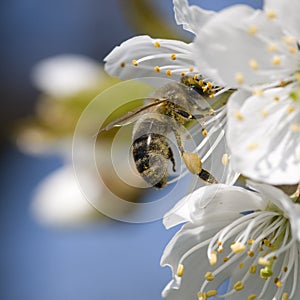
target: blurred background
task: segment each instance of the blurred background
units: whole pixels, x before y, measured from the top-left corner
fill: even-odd
[[[176,230],[166,231],[160,221],[143,224],[133,224],[112,220],[101,215],[85,202],[72,176],[70,149],[72,134],[79,116],[86,105],[102,90],[118,82],[106,76],[102,70],[102,59],[117,45],[136,34],[148,34],[153,37],[174,38],[188,41],[192,38],[175,25],[171,0],[2,0],[0,4],[1,71],[0,152],[0,192],[0,299],[46,299],[82,299],[139,299],[148,300],[161,299],[160,292],[172,276],[170,270],[161,268],[159,262],[164,248]],[[203,1],[190,1],[190,3],[200,3],[203,7],[217,10],[232,3],[241,3],[241,1]],[[143,194],[138,190],[126,190],[126,196],[134,201],[145,201],[152,198],[152,193]],[[262,1],[243,1],[259,8]],[[118,184],[115,189],[123,189]],[[134,212],[118,212],[126,214]]]

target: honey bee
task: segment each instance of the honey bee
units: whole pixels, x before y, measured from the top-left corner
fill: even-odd
[[[218,181],[206,170],[202,168],[202,162],[198,154],[185,151],[182,134],[183,134],[183,126],[192,121],[198,119],[203,119],[208,116],[213,115],[214,111],[210,108],[201,108],[201,99],[211,97],[216,89],[210,84],[193,77],[186,76],[181,79],[181,83],[175,82],[168,83],[155,91],[151,97],[145,100],[149,102],[146,105],[128,113],[101,129],[98,134],[104,131],[108,131],[114,127],[123,126],[135,121],[133,132],[132,154],[137,170],[143,179],[152,186],[161,189],[167,184],[169,164],[172,163],[173,171],[176,172],[174,154],[169,144],[167,136],[173,133],[182,159],[188,170],[193,174],[197,174],[204,182],[212,184]]]

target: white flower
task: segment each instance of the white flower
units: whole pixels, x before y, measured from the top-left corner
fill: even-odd
[[[38,63],[34,68],[32,72],[32,79],[35,86],[43,92],[49,95],[63,98],[77,93],[83,90],[95,89],[99,83],[104,74],[100,63],[88,57],[80,55],[70,54],[62,54],[45,59]]]
[[[228,8],[215,15],[198,30],[194,44],[194,57],[198,56],[197,67],[220,84],[242,89],[229,100],[228,107],[228,142],[233,158],[233,167],[238,171],[249,177],[272,184],[294,184],[300,181],[300,45],[300,4],[298,0],[292,0],[287,3],[277,0],[265,0],[264,10],[255,10],[247,6],[239,5]]]
[[[166,248],[162,258],[161,264],[170,266],[173,271],[173,279],[164,290],[163,296],[169,299],[199,299],[203,300],[213,296],[224,297],[228,299],[245,299],[249,300],[258,299],[272,299],[277,300],[284,299],[299,299],[300,295],[298,270],[299,270],[299,229],[296,225],[299,219],[299,215],[290,215],[294,211],[299,212],[300,204],[294,202],[280,190],[269,185],[250,182],[250,187],[256,191],[249,191],[243,188],[220,185],[209,186],[199,189],[179,202],[164,218],[164,224],[168,228],[183,222],[187,222],[173,238]],[[229,288],[226,294],[220,295],[217,291],[219,285],[230,278]]]
[[[193,54],[193,44],[180,41],[155,38],[155,39],[148,36],[137,36],[126,41],[116,48],[104,59],[105,63],[105,69],[111,76],[115,76],[122,80],[149,77],[154,77],[169,78],[179,83],[184,76],[195,76],[202,79],[205,83],[204,89],[211,85],[212,89],[212,99],[207,98],[208,102],[214,109],[214,115],[205,124],[206,128],[203,132],[207,137],[201,140],[197,139],[197,144],[194,151],[199,153],[203,163],[207,160],[209,164],[208,168],[214,169],[213,164],[216,170],[212,175],[222,182],[232,183],[236,180],[237,174],[228,163],[230,156],[225,141],[226,115],[224,105],[229,96],[223,93],[226,89],[215,87],[213,83],[202,72],[200,75],[199,70],[196,66],[198,57]],[[185,29],[194,33],[198,26],[204,24],[215,12],[207,11],[194,7],[189,7],[187,1],[174,0],[175,17],[178,24],[183,26]],[[201,127],[199,131],[194,132],[194,136],[201,136]],[[224,166],[226,170],[223,175]],[[199,103],[199,108],[201,107],[201,103]]]

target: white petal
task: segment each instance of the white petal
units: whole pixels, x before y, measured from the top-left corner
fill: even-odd
[[[230,150],[232,154],[232,163],[234,168],[239,172],[255,180],[261,181],[272,184],[294,184],[300,181],[300,132],[299,128],[300,112],[299,102],[298,104],[287,95],[292,91],[286,87],[267,90],[260,96],[252,95],[244,91],[240,91],[234,94],[227,103],[228,115],[228,122],[227,139]],[[274,101],[278,97],[279,101]]]
[[[175,40],[153,39],[148,36],[137,36],[126,41],[112,51],[104,60],[106,62],[105,69],[111,76],[115,76],[122,80],[145,77],[167,77],[171,79],[178,79],[181,75],[182,72],[198,72],[195,68],[192,53],[191,45],[180,41]]]
[[[216,14],[214,11],[205,10],[195,5],[189,6],[188,1],[189,0],[173,0],[175,16],[176,21],[178,25],[183,25],[184,29],[193,33],[197,32],[199,27],[203,26],[203,24],[207,22],[212,16]]]
[[[67,165],[57,170],[44,179],[38,186],[36,190],[32,204],[32,211],[36,219],[43,224],[58,226],[67,226],[80,224],[96,217],[101,216],[87,200],[82,193],[75,177],[73,167]],[[91,192],[93,189],[96,198],[98,195],[98,187],[90,183]]]
[[[86,89],[96,88],[104,74],[102,67],[98,62],[88,57],[72,54],[65,54],[63,55],[59,55],[45,59],[38,63],[34,68],[32,74],[32,79],[35,86],[43,92],[58,97],[63,97],[74,94]]]
[[[291,0],[287,3],[281,0],[265,0],[265,3],[264,8],[268,14],[268,12],[275,12],[276,16],[283,26],[287,29],[290,34],[294,35],[294,37],[298,39],[299,42],[300,38],[300,13],[299,15],[300,7],[300,2],[297,0]]]
[[[187,221],[194,222],[200,222],[203,218],[203,216],[209,216],[211,220],[216,218],[218,214],[229,212],[236,213],[238,217],[240,212],[265,208],[265,203],[261,199],[261,197],[242,188],[233,186],[231,187],[220,184],[203,187],[195,191],[178,202],[172,210],[166,214],[163,220],[164,225],[168,228]]]
[[[273,80],[280,80],[285,78],[291,74],[296,69],[299,56],[296,50],[296,44],[288,45],[283,42],[283,38],[286,34],[279,24],[270,19],[261,11],[255,10],[247,6],[238,5],[225,9],[219,13],[199,29],[197,37],[195,41],[194,56],[199,58],[197,60],[197,65],[199,69],[208,76],[217,80],[222,84],[226,83],[233,88],[245,84],[259,84]],[[291,46],[296,52],[290,53]],[[273,52],[275,46],[277,51]]]

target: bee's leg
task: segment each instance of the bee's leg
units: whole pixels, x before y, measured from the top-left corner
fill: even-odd
[[[201,179],[208,183],[213,184],[217,184],[218,182],[207,170],[203,169],[202,169],[200,173],[198,175]]]
[[[175,161],[172,149],[169,147],[168,159],[169,158],[171,160],[172,164],[172,168],[173,172],[176,172],[176,168]]]

